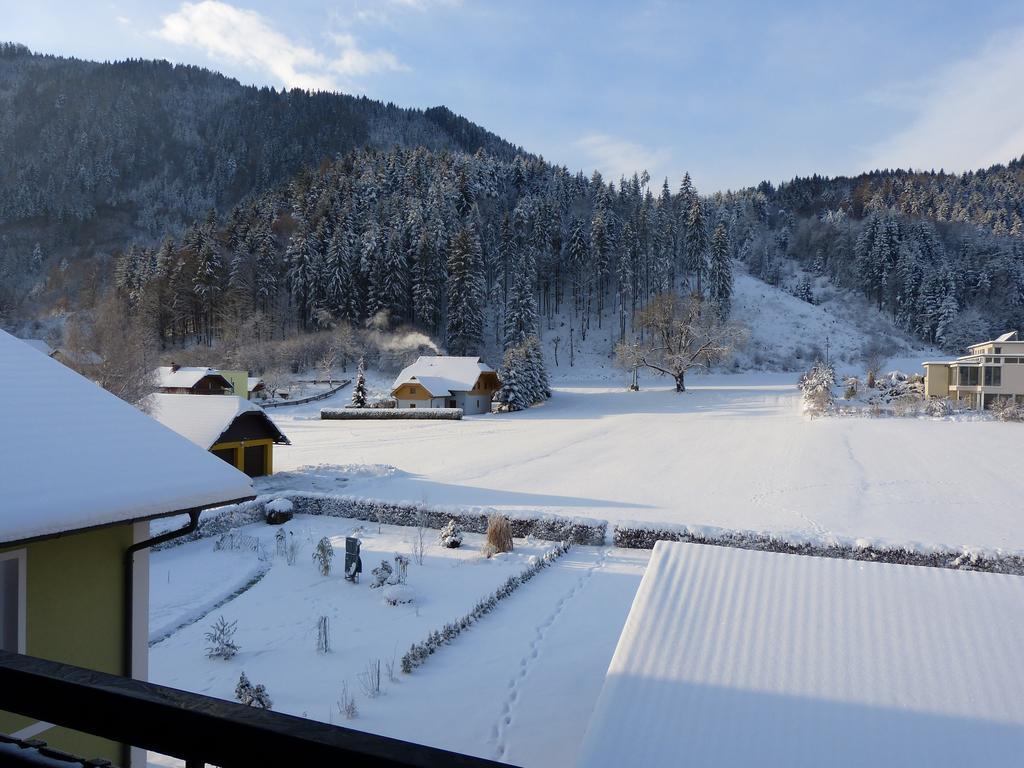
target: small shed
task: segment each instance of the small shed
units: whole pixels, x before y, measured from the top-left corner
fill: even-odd
[[[1024,750],[1024,628],[1024,580],[1021,576],[754,551],[718,546],[659,541],[655,547],[610,664],[576,763],[581,768],[696,766],[946,766],[1019,764]]]
[[[262,409],[246,399],[234,396],[212,397],[194,397],[189,395],[157,393],[151,396],[151,414],[158,421],[252,477],[273,474],[273,445],[289,445],[290,441]]]
[[[175,365],[159,367],[156,371],[156,376],[158,391],[165,394],[183,394],[224,395],[233,391],[231,382],[216,369],[204,367],[186,367]]]
[[[460,408],[467,414],[490,413],[493,394],[500,388],[501,383],[496,372],[478,357],[421,356],[415,363],[403,369],[394,382],[391,393],[399,408],[434,407]]]

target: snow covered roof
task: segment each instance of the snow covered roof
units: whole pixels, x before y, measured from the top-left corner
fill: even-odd
[[[249,376],[251,377],[247,377],[247,392],[252,393],[257,387],[263,383],[262,379],[258,377],[253,377]]]
[[[658,542],[631,608],[581,748],[580,768],[690,765],[828,766],[996,765],[1017,763],[1024,745],[1024,646],[1018,641],[1024,631],[1024,578],[1018,576],[780,554],[689,543]]]
[[[485,363],[481,362],[479,357],[434,356],[420,356],[415,363],[403,369],[395,380],[392,391],[406,383],[415,382],[420,383],[431,395],[440,397],[449,395],[453,392],[472,390],[481,373],[494,372],[492,368]]]
[[[217,369],[204,367],[184,367],[162,366],[157,369],[157,386],[161,388],[191,388],[206,376],[222,376]],[[226,379],[225,383],[229,385]]]
[[[45,355],[49,356],[54,353],[54,349],[45,341],[41,339],[29,338],[22,338],[21,341]]]
[[[250,412],[258,414],[268,425],[271,431],[277,435],[277,443],[289,444],[288,440],[265,412],[258,406],[245,398],[227,395],[201,395],[156,393],[150,396],[151,415],[159,422],[208,451],[228,429],[238,416]]]
[[[123,521],[143,519],[253,496],[250,478],[58,362],[41,354],[0,330],[0,389],[6,393],[0,409],[4,440],[0,441],[0,544]],[[20,385],[27,379],[33,382],[31,388]]]
[[[1016,331],[1013,331],[1002,334],[994,341],[999,342],[1003,342],[1016,341],[1018,335]]]

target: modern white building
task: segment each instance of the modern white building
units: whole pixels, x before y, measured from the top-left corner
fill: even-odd
[[[400,408],[460,408],[467,414],[490,413],[493,394],[502,386],[497,373],[478,357],[421,356],[415,363],[403,369],[393,383],[392,394]]]
[[[969,349],[969,354],[950,361],[925,361],[925,397],[949,398],[964,402],[973,408],[989,408],[996,400],[1008,400],[1018,403],[1024,403],[1024,342],[1019,339],[1016,331],[1006,333],[993,340],[972,345]]]
[[[1020,576],[763,552],[717,546],[661,541],[656,544],[612,659],[576,764],[581,768],[705,766],[918,766],[1017,765],[1024,754],[1024,655],[1022,614],[1024,578]]]

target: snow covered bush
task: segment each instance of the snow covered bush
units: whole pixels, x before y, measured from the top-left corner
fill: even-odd
[[[930,398],[925,405],[925,412],[928,416],[935,417],[945,417],[951,415],[953,411],[952,405],[948,399],[942,398]]]
[[[277,556],[284,556],[286,552],[286,548],[287,538],[284,529],[279,529],[275,534],[275,551]]]
[[[395,564],[393,576],[389,583],[394,584],[406,584],[408,568],[410,562],[408,558],[397,552],[394,557]]]
[[[397,526],[414,527],[422,521],[426,527],[440,531],[453,518],[462,532],[486,533],[490,513],[487,508],[471,507],[457,508],[410,502],[392,502],[348,496],[308,492],[288,492],[287,497],[293,504],[295,514],[316,515],[369,521]],[[607,521],[588,518],[569,517],[545,513],[521,513],[507,517],[514,537],[523,538],[528,536],[549,541],[569,541],[573,543],[600,546],[605,541]],[[267,499],[227,506],[204,516],[195,532],[158,546],[157,549],[170,548],[191,541],[214,536],[265,519],[264,505]],[[299,542],[295,541],[294,553],[288,564],[294,564],[299,551]],[[289,551],[295,537],[289,532]]]
[[[365,377],[365,368],[363,358],[360,358],[357,369],[355,382],[353,389],[351,404],[352,408],[365,408],[367,405],[367,391]]]
[[[448,644],[462,632],[495,608],[499,602],[507,597],[542,570],[569,551],[570,545],[567,541],[562,543],[545,553],[542,557],[531,563],[520,574],[511,576],[495,591],[477,603],[467,614],[455,621],[446,624],[438,631],[431,632],[424,641],[414,643],[402,658],[400,664],[403,673],[409,674],[417,667],[423,664],[426,659],[442,646]]]
[[[379,566],[371,570],[371,574],[373,578],[369,588],[379,588],[388,583],[392,575],[393,570],[390,564],[387,560],[382,560]]]
[[[450,519],[440,531],[438,539],[440,544],[446,548],[456,548],[460,547],[463,541],[463,535],[454,519]]]
[[[265,508],[266,512],[266,520],[268,524],[279,525],[291,519],[293,515],[293,506],[292,502],[285,498],[278,498],[267,504]]]
[[[239,646],[233,641],[237,626],[237,621],[228,623],[221,615],[219,618],[204,635],[207,645],[206,653],[209,658],[219,658],[225,660],[232,658],[238,652]]]
[[[295,565],[301,547],[300,543],[290,531],[288,541],[285,551],[286,563],[290,566]]]
[[[413,603],[415,596],[414,591],[407,584],[395,584],[387,587],[383,592],[383,599],[388,605],[395,606],[401,604]]]
[[[312,558],[317,564],[319,570],[322,576],[328,576],[330,573],[332,559],[334,555],[333,547],[330,541],[327,537],[323,537],[318,543],[313,553]]]
[[[1005,399],[1001,398],[993,402],[991,406],[992,412],[999,421],[1008,422],[1017,422],[1024,421],[1024,407],[1015,404],[1011,398]]]
[[[263,684],[252,685],[243,671],[236,686],[235,693],[235,699],[244,705],[255,708],[268,709],[272,709],[272,701]]]
[[[845,539],[830,535],[812,536],[774,532],[728,529],[705,526],[632,524],[614,526],[613,535],[614,546],[626,548],[651,549],[657,540],[679,541],[781,553],[912,565],[1024,575],[1024,554],[972,548],[957,548],[939,545],[904,544]]]
[[[379,659],[368,661],[365,669],[357,675],[357,679],[364,694],[369,698],[375,698],[381,694],[381,663]]]
[[[419,420],[461,420],[465,412],[460,408],[350,408],[327,408],[321,409],[321,420],[363,420],[367,419],[384,420],[406,419]]]
[[[349,692],[347,683],[343,682],[341,688],[337,705],[339,712],[346,720],[351,720],[358,716],[358,711],[355,702],[354,696]]]
[[[494,514],[488,518],[485,549],[488,558],[497,553],[509,552],[513,551],[513,538],[509,521],[504,515]]]
[[[830,363],[825,363],[819,360],[811,369],[800,378],[798,385],[803,394],[803,401],[804,411],[812,416],[827,414],[834,402],[833,388],[836,382],[834,369]]]
[[[844,381],[844,399],[849,400],[856,398],[860,391],[861,387],[861,382],[856,376],[846,377]]]

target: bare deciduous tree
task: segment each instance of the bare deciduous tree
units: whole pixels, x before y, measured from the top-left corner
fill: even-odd
[[[663,293],[654,297],[637,315],[635,324],[646,331],[646,341],[636,343],[620,343],[616,349],[619,360],[628,370],[637,365],[674,378],[676,392],[685,392],[685,374],[692,369],[706,369],[729,358],[736,346],[746,339],[746,330],[740,325],[721,318],[713,306],[696,295],[682,298],[673,293]]]

